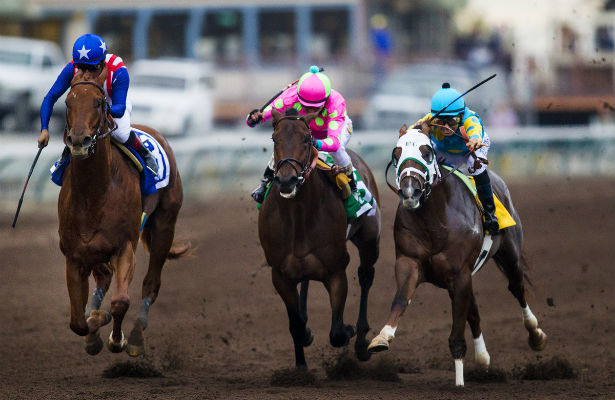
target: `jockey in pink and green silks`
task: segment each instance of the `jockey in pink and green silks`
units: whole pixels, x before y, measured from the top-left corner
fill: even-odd
[[[262,121],[266,121],[272,118],[272,112],[274,108],[281,113],[290,108],[295,108],[300,115],[306,115],[318,111],[319,115],[308,124],[315,139],[314,146],[320,151],[326,151],[331,155],[336,165],[343,168],[344,172],[352,179],[352,162],[346,150],[346,145],[350,139],[352,131],[352,122],[346,112],[346,105],[345,100],[341,94],[332,88],[329,78],[319,70],[318,66],[312,66],[309,71],[301,76],[296,87],[289,87],[261,112],[254,109],[247,117],[246,122],[248,126],[253,127]],[[263,202],[267,185],[273,178],[274,160],[272,155],[260,186],[252,193],[252,197],[259,203]],[[353,191],[356,190],[356,184],[353,179],[350,184]]]

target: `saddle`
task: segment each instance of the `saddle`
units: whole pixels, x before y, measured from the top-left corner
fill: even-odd
[[[333,184],[335,184],[340,191],[343,200],[347,200],[351,195],[351,189],[349,183],[350,179],[345,172],[341,171],[341,168],[336,165],[331,166],[329,165],[319,158],[317,161],[317,168],[326,172],[326,175]]]

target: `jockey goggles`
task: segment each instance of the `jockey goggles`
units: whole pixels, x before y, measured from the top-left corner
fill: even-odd
[[[440,125],[445,126],[443,125],[453,126],[460,123],[461,119],[458,115],[454,117],[449,117],[437,118],[433,120],[436,125]]]

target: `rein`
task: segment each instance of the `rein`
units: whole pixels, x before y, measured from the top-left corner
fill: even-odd
[[[318,158],[318,151],[313,146],[314,139],[311,136],[311,130],[308,124],[302,116],[283,116],[274,122],[274,130],[280,120],[300,120],[306,125],[311,139],[311,144],[310,146],[304,162],[298,160],[293,158],[285,158],[278,161],[275,166],[274,171],[275,175],[283,165],[287,163],[294,169],[298,179],[298,185],[301,186],[309,176],[311,172],[316,166]],[[300,172],[296,165],[297,165],[301,168]]]
[[[106,95],[103,88],[95,82],[91,81],[79,81],[70,86],[71,90],[78,85],[93,85],[103,96],[103,102],[101,105],[101,117],[98,125],[92,137],[92,141],[88,149],[88,154],[91,155],[95,153],[95,147],[98,139],[103,139],[117,129],[117,124],[111,115],[108,108],[108,104],[106,101]],[[70,132],[70,127],[68,124],[68,109],[67,112],[67,116],[66,120],[67,122],[65,126],[64,133],[66,135]],[[105,133],[101,133],[105,122],[106,122],[108,128]]]

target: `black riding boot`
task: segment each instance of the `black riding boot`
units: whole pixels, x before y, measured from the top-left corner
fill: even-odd
[[[157,162],[153,154],[143,145],[138,137],[132,130],[127,141],[123,144],[130,147],[135,150],[144,161],[146,165],[146,167],[155,177],[158,176],[158,167]]]
[[[485,219],[484,224],[484,229],[490,233],[493,236],[499,234],[499,226],[497,218],[495,215],[495,206],[493,196],[493,192],[487,170],[474,177],[476,184],[478,197],[483,206]]]
[[[264,172],[263,180],[262,178],[260,185],[253,191],[251,195],[254,200],[258,203],[263,203],[267,189],[268,184],[273,180],[274,176],[274,171],[268,167]]]

